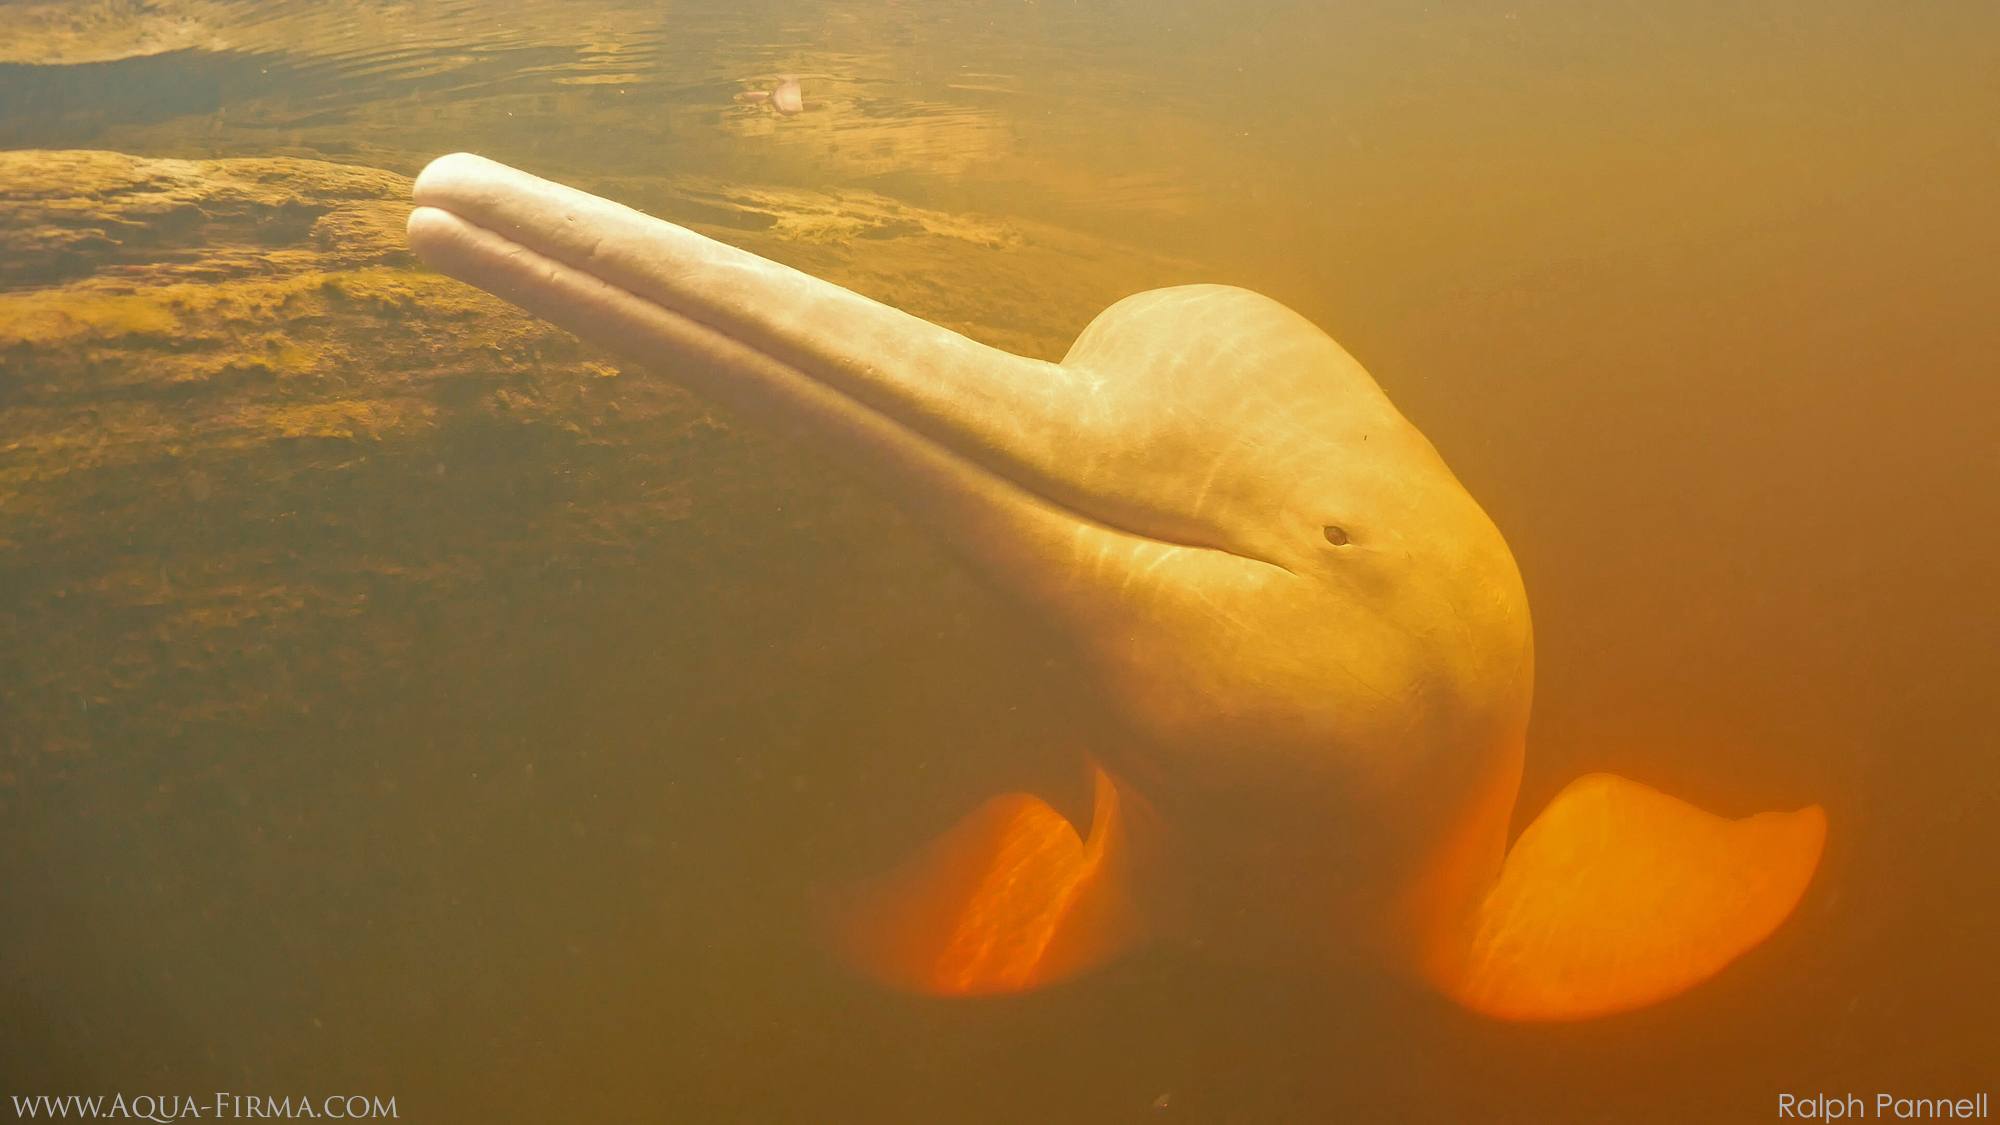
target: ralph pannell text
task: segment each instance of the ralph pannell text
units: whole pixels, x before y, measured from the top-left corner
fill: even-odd
[[[1778,1095],[1778,1117],[1783,1118],[1824,1121],[1862,1118],[1919,1119],[1986,1119],[1988,1115],[1988,1094],[1982,1093],[1957,1098],[1941,1097],[1911,1098],[1888,1094],[1876,1094],[1872,1104],[1860,1096],[1852,1094]]]

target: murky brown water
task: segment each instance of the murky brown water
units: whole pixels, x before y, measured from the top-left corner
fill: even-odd
[[[176,157],[306,156],[412,174],[434,155],[464,148],[681,219],[741,230],[876,296],[1013,347],[1055,351],[1110,299],[1145,287],[1211,279],[1265,291],[1324,326],[1368,367],[1501,526],[1523,569],[1536,620],[1539,682],[1519,823],[1578,773],[1609,769],[1730,815],[1819,802],[1832,823],[1824,867],[1793,920],[1720,978],[1654,1010],[1553,1030],[1486,1023],[1386,981],[1255,973],[1160,948],[1048,993],[950,1004],[892,996],[829,965],[804,924],[812,888],[897,855],[991,793],[1035,776],[1059,717],[1030,637],[911,527],[784,445],[717,420],[645,470],[555,427],[454,428],[447,409],[421,439],[350,437],[326,468],[223,457],[184,464],[172,512],[120,508],[158,464],[101,473],[84,499],[39,509],[51,471],[0,434],[6,669],[0,839],[0,1094],[389,1095],[416,1121],[1764,1121],[1783,1092],[1966,1096],[2000,1087],[2000,702],[2000,315],[2000,10],[1983,3],[1388,4],[733,1],[398,6],[317,2],[1,8],[0,145]],[[379,575],[478,569],[449,597],[384,579],[290,633],[249,614],[201,675],[125,679],[107,671],[134,621],[98,575],[198,584],[207,557],[276,544],[288,558],[373,558]],[[683,506],[653,539],[552,531],[563,513],[641,502]],[[927,222],[969,248],[1033,244],[1066,265],[994,279],[980,256],[899,237]],[[40,360],[0,353],[0,419],[27,433]],[[794,72],[824,108],[786,119],[734,96]],[[266,702],[186,719],[206,696]],[[562,545],[501,561],[491,541]]]

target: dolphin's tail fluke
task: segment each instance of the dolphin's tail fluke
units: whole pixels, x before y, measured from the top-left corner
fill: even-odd
[[[1027,793],[1009,793],[991,799],[929,845],[921,855],[884,876],[838,897],[828,912],[836,943],[848,962],[886,984],[928,995],[961,996],[1015,992],[1054,983],[1098,966],[1136,942],[1140,933],[1127,879],[1129,841],[1116,784],[1099,769],[1091,829],[1087,840],[1051,805]]]
[[[1525,831],[1509,852],[1496,884],[1465,931],[1433,946],[1423,970],[1432,984],[1463,1005],[1489,1017],[1521,1021],[1577,1020],[1638,1008],[1675,995],[1710,977],[1772,933],[1793,911],[1816,869],[1826,833],[1826,814],[1817,806],[1732,820],[1713,815],[1633,781],[1602,773],[1583,776],[1566,787]]]

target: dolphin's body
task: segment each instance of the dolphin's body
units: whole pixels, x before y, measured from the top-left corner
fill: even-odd
[[[1101,313],[1058,364],[1003,353],[830,284],[637,212],[468,154],[438,159],[417,180],[410,242],[423,259],[774,426],[809,430],[943,538],[987,581],[1037,614],[1101,706],[1090,732],[1098,795],[1087,836],[1031,793],[997,797],[905,867],[852,894],[838,921],[844,949],[879,978],[922,991],[957,994],[1030,988],[1087,969],[1148,934],[1267,960],[1379,963],[1497,1018],[1567,1020],[1640,1006],[1691,987],[1764,938],[1793,908],[1816,867],[1825,827],[1819,808],[1726,821],[1609,774],[1576,781],[1506,850],[1532,695],[1532,642],[1524,587],[1500,532],[1356,361],[1303,317],[1244,289],[1199,285],[1140,293]]]
[[[766,103],[776,112],[785,117],[793,117],[809,109],[821,108],[823,103],[804,101],[800,75],[777,75],[772,89],[765,91],[752,91],[736,95],[740,101]]]

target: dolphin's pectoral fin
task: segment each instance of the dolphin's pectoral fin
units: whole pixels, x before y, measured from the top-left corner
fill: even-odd
[[[842,897],[830,913],[835,939],[847,961],[886,984],[929,995],[962,996],[1022,991],[1061,981],[1108,961],[1137,940],[1138,929],[1125,877],[1127,843],[1115,784],[1100,769],[1097,773],[1094,815],[1088,841],[1045,801],[1025,793],[1008,793],[989,800],[904,865]]]
[[[1710,977],[1770,934],[1793,911],[1816,869],[1825,836],[1826,816],[1820,807],[1728,820],[1621,777],[1599,773],[1579,778],[1563,790],[1524,832],[1508,854],[1499,878],[1456,949],[1433,961],[1428,972],[1447,995],[1480,1014],[1508,1020],[1553,1021],[1589,1018],[1634,1009],[1675,995]]]

